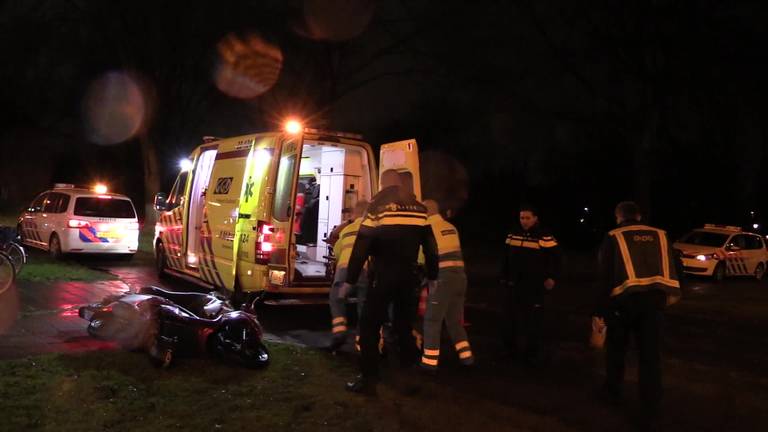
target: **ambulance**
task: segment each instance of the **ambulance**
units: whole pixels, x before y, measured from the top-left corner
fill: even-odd
[[[294,302],[328,293],[331,283],[333,260],[329,246],[325,241],[333,228],[349,218],[357,200],[370,200],[378,190],[379,176],[372,148],[359,135],[305,128],[295,121],[287,123],[284,131],[253,134],[224,139],[207,137],[181,164],[181,170],[170,192],[155,195],[155,207],[159,212],[154,239],[157,273],[182,278],[229,295],[248,296],[257,293],[267,294],[272,302]],[[381,171],[395,169],[412,182],[413,191],[420,199],[420,182],[417,142],[411,139],[382,145],[379,156]]]
[[[681,255],[685,273],[694,275],[709,276],[718,281],[722,280],[727,276],[752,276],[759,280],[763,278],[768,264],[768,251],[763,237],[759,235],[742,231],[739,227],[721,225],[707,224],[702,228],[693,230],[678,241],[673,246]]]

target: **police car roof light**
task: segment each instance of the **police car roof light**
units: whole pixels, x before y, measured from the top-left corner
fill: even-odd
[[[74,189],[75,187],[75,185],[74,184],[62,183],[55,183],[53,188],[56,189]]]
[[[706,224],[705,223],[704,228],[713,229],[717,229],[731,231],[743,231],[740,227],[724,225],[714,224]]]

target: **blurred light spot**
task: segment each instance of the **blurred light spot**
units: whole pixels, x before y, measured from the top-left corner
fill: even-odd
[[[756,223],[752,225],[753,229],[759,229],[760,225]]]
[[[274,86],[280,75],[283,62],[283,55],[279,47],[266,41],[258,35],[252,34],[241,37],[234,34],[229,34],[220,41],[217,47],[219,58],[214,78],[215,83],[218,89],[229,96],[242,99],[249,99],[254,98],[264,93]]]
[[[286,121],[284,128],[287,133],[291,134],[295,134],[301,132],[302,128],[301,123],[295,119],[291,119],[291,120]]]
[[[184,158],[179,161],[179,167],[182,172],[188,171],[192,168],[193,164],[189,159],[185,158]]]
[[[141,129],[145,120],[146,108],[145,98],[141,88],[133,77],[123,72],[113,71],[105,74],[91,84],[84,101],[85,127],[89,140],[101,145],[111,145],[126,141],[134,137]]]
[[[372,18],[375,7],[374,1],[370,0],[304,0],[304,20],[305,28],[297,30],[307,37],[318,40],[339,41],[349,40],[358,36],[367,28]]]

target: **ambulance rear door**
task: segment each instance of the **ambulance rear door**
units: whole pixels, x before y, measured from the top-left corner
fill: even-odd
[[[385,171],[393,169],[397,171],[401,174],[401,181],[406,187],[410,187],[415,195],[417,200],[421,201],[421,189],[419,163],[418,148],[415,138],[407,140],[389,143],[381,145],[380,150],[379,179],[379,186],[381,183],[381,174]]]
[[[295,244],[293,230],[293,224],[296,208],[296,197],[298,178],[302,152],[302,134],[287,134],[280,137],[280,152],[273,196],[271,222],[273,234],[272,252],[270,256],[268,280],[271,289],[278,290],[286,286],[290,286],[293,272],[293,260]]]
[[[202,275],[203,279],[209,278],[215,281],[214,285],[230,290],[234,290],[235,272],[235,263],[234,256],[236,252],[234,245],[239,214],[239,205],[244,186],[246,166],[254,141],[253,137],[239,137],[219,142],[218,149],[205,196],[206,203],[203,218],[201,237],[203,252],[200,257],[200,270],[208,275]]]

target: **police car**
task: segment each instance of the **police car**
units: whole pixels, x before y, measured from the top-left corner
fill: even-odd
[[[17,229],[24,244],[48,251],[53,258],[59,258],[66,253],[100,253],[119,254],[128,259],[136,253],[138,246],[139,225],[135,209],[131,200],[124,195],[109,193],[105,185],[96,185],[92,189],[78,188],[70,184],[56,184],[53,189],[44,192],[37,196],[19,218]]]
[[[730,275],[752,276],[760,280],[764,276],[768,262],[768,251],[763,237],[753,233],[743,232],[739,227],[706,224],[704,228],[693,230],[675,243],[673,247],[681,253],[685,273],[706,276],[710,276],[719,281]]]

